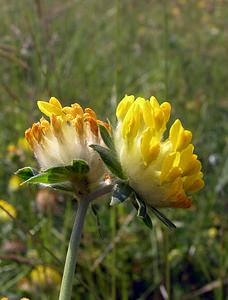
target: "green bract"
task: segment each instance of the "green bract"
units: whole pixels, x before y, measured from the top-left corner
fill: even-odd
[[[65,166],[55,167],[44,170],[39,173],[38,171],[30,167],[26,167],[18,170],[15,174],[23,180],[22,184],[28,183],[35,184],[43,184],[50,187],[57,189],[68,191],[73,191],[72,187],[71,182],[75,182],[83,180],[86,176],[89,171],[89,167],[86,161],[82,160],[74,160],[71,165]]]
[[[93,144],[89,146],[96,151],[100,156],[103,161],[109,170],[116,176],[122,179],[126,179],[126,177],[124,175],[123,171],[114,151],[110,149],[103,147],[102,146]]]

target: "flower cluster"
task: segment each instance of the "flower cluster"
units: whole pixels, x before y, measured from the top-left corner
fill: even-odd
[[[194,147],[191,143],[192,135],[190,131],[184,129],[180,120],[176,120],[170,128],[168,137],[164,138],[167,123],[170,117],[171,106],[168,102],[164,102],[160,106],[155,97],[151,97],[149,101],[139,97],[135,99],[135,96],[125,96],[118,106],[116,112],[118,123],[115,135],[115,144],[121,165],[129,180],[130,186],[150,205],[154,207],[179,207],[186,208],[191,205],[191,198],[187,193],[198,191],[204,186],[203,175],[201,171],[201,164],[194,152]]]
[[[38,101],[38,107],[51,121],[42,118],[25,132],[26,139],[32,147],[42,169],[71,165],[73,160],[83,160],[88,164],[89,172],[87,176],[87,183],[95,183],[104,178],[105,170],[105,164],[111,172],[122,180],[128,191],[125,195],[130,195],[130,188],[134,191],[135,197],[149,206],[154,208],[167,207],[176,207],[187,208],[191,206],[192,199],[190,193],[200,190],[204,185],[202,167],[194,151],[194,147],[192,143],[192,132],[184,129],[180,120],[175,120],[167,134],[166,129],[170,117],[171,105],[167,102],[159,104],[156,98],[152,96],[149,101],[141,97],[125,96],[119,104],[116,111],[118,122],[112,138],[109,124],[97,120],[95,112],[89,108],[84,109],[76,103],[64,108],[56,98],[52,97],[49,102]],[[115,198],[122,202],[124,197],[120,195],[119,189],[123,191],[119,184],[115,189]]]
[[[18,289],[24,292],[29,292],[27,293],[36,292],[42,290],[59,289],[59,286],[61,282],[61,276],[58,271],[49,266],[40,265],[36,265],[27,276],[22,278],[19,282],[18,285]]]
[[[61,276],[60,275],[57,271],[50,267],[41,265],[38,265],[32,270],[30,275],[31,279],[31,282],[37,287],[51,286],[53,287],[60,284],[61,280]]]
[[[61,103],[56,98],[52,97],[49,102],[42,101],[38,101],[38,106],[42,113],[49,117],[50,121],[49,121],[42,117],[38,123],[33,124],[33,126],[25,132],[25,137],[31,146],[42,169],[47,169],[51,167],[56,167],[70,165],[74,159],[81,159],[86,161],[90,167],[90,171],[88,175],[88,179],[90,183],[96,182],[104,174],[104,166],[98,154],[89,147],[90,144],[103,144],[99,131],[98,125],[101,124],[109,129],[109,125],[99,120],[97,120],[95,112],[89,108],[84,109],[77,103],[71,105],[71,107],[62,107]]]

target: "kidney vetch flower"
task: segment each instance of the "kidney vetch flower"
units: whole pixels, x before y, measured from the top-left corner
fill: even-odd
[[[98,154],[89,147],[89,145],[94,143],[99,144],[103,144],[100,134],[98,125],[100,124],[109,129],[109,125],[97,119],[95,113],[92,109],[88,108],[83,109],[77,102],[68,107],[62,107],[61,103],[54,97],[51,97],[49,102],[42,101],[38,101],[38,107],[42,113],[49,117],[50,121],[49,121],[42,117],[39,122],[32,125],[25,133],[26,138],[32,148],[41,168],[46,169],[54,167],[64,166],[72,164],[72,161],[80,159],[85,160],[88,164],[90,168],[88,175],[88,182],[93,183],[98,181],[104,173],[104,165]]]
[[[140,97],[136,98],[133,96],[125,96],[118,106],[116,112],[118,123],[115,135],[115,143],[118,156],[123,169],[129,181],[130,185],[147,204],[156,207],[178,207],[187,208],[191,206],[191,197],[187,193],[199,191],[204,185],[203,174],[201,171],[201,164],[194,152],[194,147],[191,143],[192,135],[190,131],[184,129],[180,120],[177,119],[172,125],[167,138],[163,137],[166,130],[166,125],[170,117],[171,106],[167,101],[160,105],[154,96],[148,100]]]

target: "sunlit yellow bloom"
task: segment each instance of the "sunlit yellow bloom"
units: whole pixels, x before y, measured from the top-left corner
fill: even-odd
[[[9,191],[13,192],[17,190],[19,187],[22,181],[17,175],[12,175],[14,176],[11,176],[8,183],[8,187]]]
[[[191,144],[192,134],[190,131],[184,129],[179,119],[172,124],[170,129],[168,138],[164,138],[165,129],[170,116],[171,107],[169,103],[165,102],[160,105],[155,97],[151,97],[149,101],[139,97],[135,99],[135,96],[125,96],[118,106],[116,113],[118,120],[118,125],[115,134],[115,142],[117,150],[122,167],[129,179],[129,183],[144,200],[150,205],[157,207],[181,207],[186,208],[191,206],[191,198],[187,193],[199,191],[204,185],[203,176],[201,169],[201,163],[193,152],[195,147]]]
[[[57,271],[50,267],[41,265],[38,265],[32,270],[30,275],[32,284],[33,284],[38,287],[56,286],[60,284],[61,280],[61,276],[60,275]]]
[[[59,166],[70,165],[73,160],[80,159],[86,160],[90,167],[90,172],[88,176],[89,182],[95,182],[104,174],[104,165],[97,153],[88,146],[91,144],[103,144],[100,134],[98,124],[102,124],[109,129],[109,125],[101,121],[97,120],[95,112],[89,108],[84,109],[77,103],[73,104],[69,107],[62,107],[61,103],[56,98],[52,97],[49,102],[42,101],[38,101],[38,106],[41,111],[50,118],[50,122],[42,117],[38,123],[33,124],[32,128],[28,129],[25,133],[25,137],[31,146],[42,169]]]
[[[17,213],[16,214],[16,210],[15,207],[10,204],[4,200],[1,199],[0,202],[0,222],[6,222],[11,220],[11,219],[10,215],[15,218]],[[9,214],[6,213],[8,212]]]
[[[218,232],[217,228],[216,227],[212,227],[208,229],[208,233],[207,231],[209,237],[213,239],[214,238],[217,236]]]

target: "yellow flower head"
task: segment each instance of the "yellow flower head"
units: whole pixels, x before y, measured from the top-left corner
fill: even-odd
[[[148,100],[138,97],[136,100],[134,96],[125,96],[119,104],[116,111],[118,121],[118,125],[115,134],[115,142],[120,162],[132,188],[144,199],[146,203],[154,207],[178,207],[187,208],[191,206],[191,198],[187,193],[199,191],[204,185],[203,174],[201,171],[201,164],[194,152],[194,147],[191,143],[192,135],[190,131],[184,129],[179,119],[172,124],[170,129],[168,138],[164,139],[164,133],[166,130],[166,125],[170,117],[171,105],[167,102],[159,104],[155,97],[152,97]]]
[[[32,270],[30,275],[32,284],[33,284],[37,287],[46,287],[50,286],[55,287],[55,286],[60,284],[61,282],[61,277],[59,273],[57,271],[50,267],[41,265],[38,265]]]
[[[8,188],[10,192],[15,192],[19,187],[22,181],[18,176],[14,175],[10,177],[8,184]]]
[[[11,221],[11,216],[10,218],[9,213],[12,217],[16,218],[16,213],[17,215],[15,207],[10,204],[4,200],[0,199],[0,222],[1,222],[5,223],[3,222]],[[8,212],[9,214],[6,213]]]
[[[95,112],[89,108],[84,109],[77,103],[73,104],[69,107],[62,107],[61,103],[56,98],[52,97],[49,102],[42,101],[38,101],[38,107],[45,115],[49,117],[50,121],[49,121],[42,117],[38,123],[33,124],[32,128],[26,130],[25,137],[32,148],[39,163],[42,169],[61,166],[70,165],[74,159],[82,159],[86,161],[90,167],[90,172],[88,176],[89,181],[92,182],[96,181],[103,175],[104,167],[97,153],[88,146],[91,144],[103,144],[100,134],[98,125],[101,124],[109,128],[109,125],[99,120],[97,120]]]

